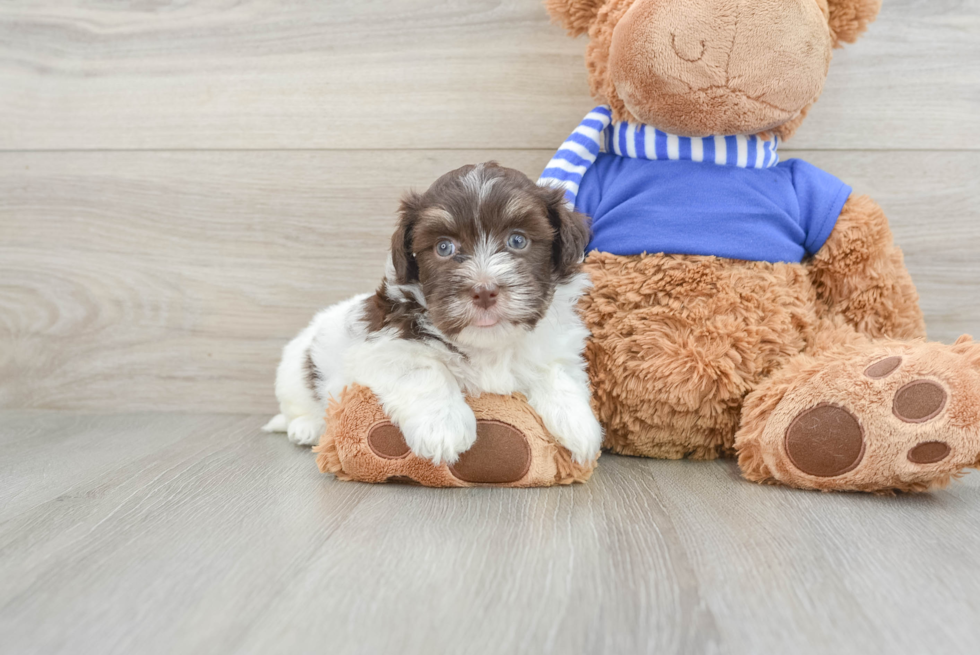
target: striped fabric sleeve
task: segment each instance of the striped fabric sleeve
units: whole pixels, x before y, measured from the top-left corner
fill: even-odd
[[[587,170],[595,161],[602,148],[602,138],[612,119],[611,109],[607,106],[602,105],[592,110],[565,141],[550,161],[538,181],[539,185],[564,188],[566,200],[573,206],[583,178]]]

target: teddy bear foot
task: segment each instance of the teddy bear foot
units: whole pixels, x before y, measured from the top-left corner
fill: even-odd
[[[878,492],[919,491],[944,486],[966,468],[980,466],[980,346],[964,336],[953,347],[935,343],[877,343],[853,350],[842,361],[841,353],[815,358],[804,356],[768,386],[757,391],[746,402],[745,422],[735,440],[741,468],[748,479],[761,482],[777,482],[800,488]]]
[[[500,486],[531,487],[584,482],[590,477],[596,463],[581,465],[573,461],[570,453],[545,430],[539,418],[522,397],[486,395],[467,400],[477,418],[477,439],[473,446],[461,455],[455,463],[437,465],[412,453],[401,431],[387,418],[373,393],[365,387],[354,385],[345,390],[340,401],[333,403],[328,411],[327,428],[315,450],[320,471],[333,473],[338,479],[380,483],[403,483],[437,487]]]

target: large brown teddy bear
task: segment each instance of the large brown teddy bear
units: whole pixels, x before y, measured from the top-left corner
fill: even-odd
[[[919,491],[945,484],[965,468],[980,465],[980,346],[965,336],[952,346],[928,342],[916,292],[881,207],[829,175],[796,159],[778,164],[778,141],[790,138],[822,91],[833,47],[854,41],[878,12],[881,0],[547,0],[548,11],[574,35],[588,33],[587,62],[592,93],[601,104],[565,143],[543,176],[544,183],[565,183],[576,208],[594,216],[594,235],[586,265],[595,285],[582,307],[593,336],[588,349],[595,410],[606,430],[606,447],[618,453],[661,458],[735,456],[749,480],[822,490]]]

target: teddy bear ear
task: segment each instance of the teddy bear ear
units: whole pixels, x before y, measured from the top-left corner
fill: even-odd
[[[587,32],[606,0],[545,0],[545,6],[552,19],[564,27],[571,36],[578,36]]]
[[[829,12],[829,25],[833,35],[835,47],[840,47],[842,43],[854,43],[867,27],[878,15],[882,0],[827,0]]]

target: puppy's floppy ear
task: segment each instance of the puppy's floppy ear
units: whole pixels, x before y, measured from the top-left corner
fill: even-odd
[[[400,204],[398,226],[392,237],[390,254],[395,276],[395,282],[399,284],[407,284],[419,281],[419,269],[413,251],[414,229],[417,222],[422,205],[422,198],[418,193],[411,191],[403,196]]]
[[[549,221],[554,233],[552,245],[552,262],[557,279],[563,280],[578,272],[591,236],[590,221],[588,217],[573,210],[566,201],[563,189],[552,187],[539,187],[539,193],[546,203]]]
[[[545,0],[546,8],[552,19],[566,29],[571,37],[578,36],[587,32],[594,21],[601,7],[605,4],[606,0]]]
[[[834,38],[834,46],[839,47],[844,43],[854,43],[861,34],[866,30],[868,25],[875,20],[879,12],[882,0],[827,0],[829,12],[828,22]]]

